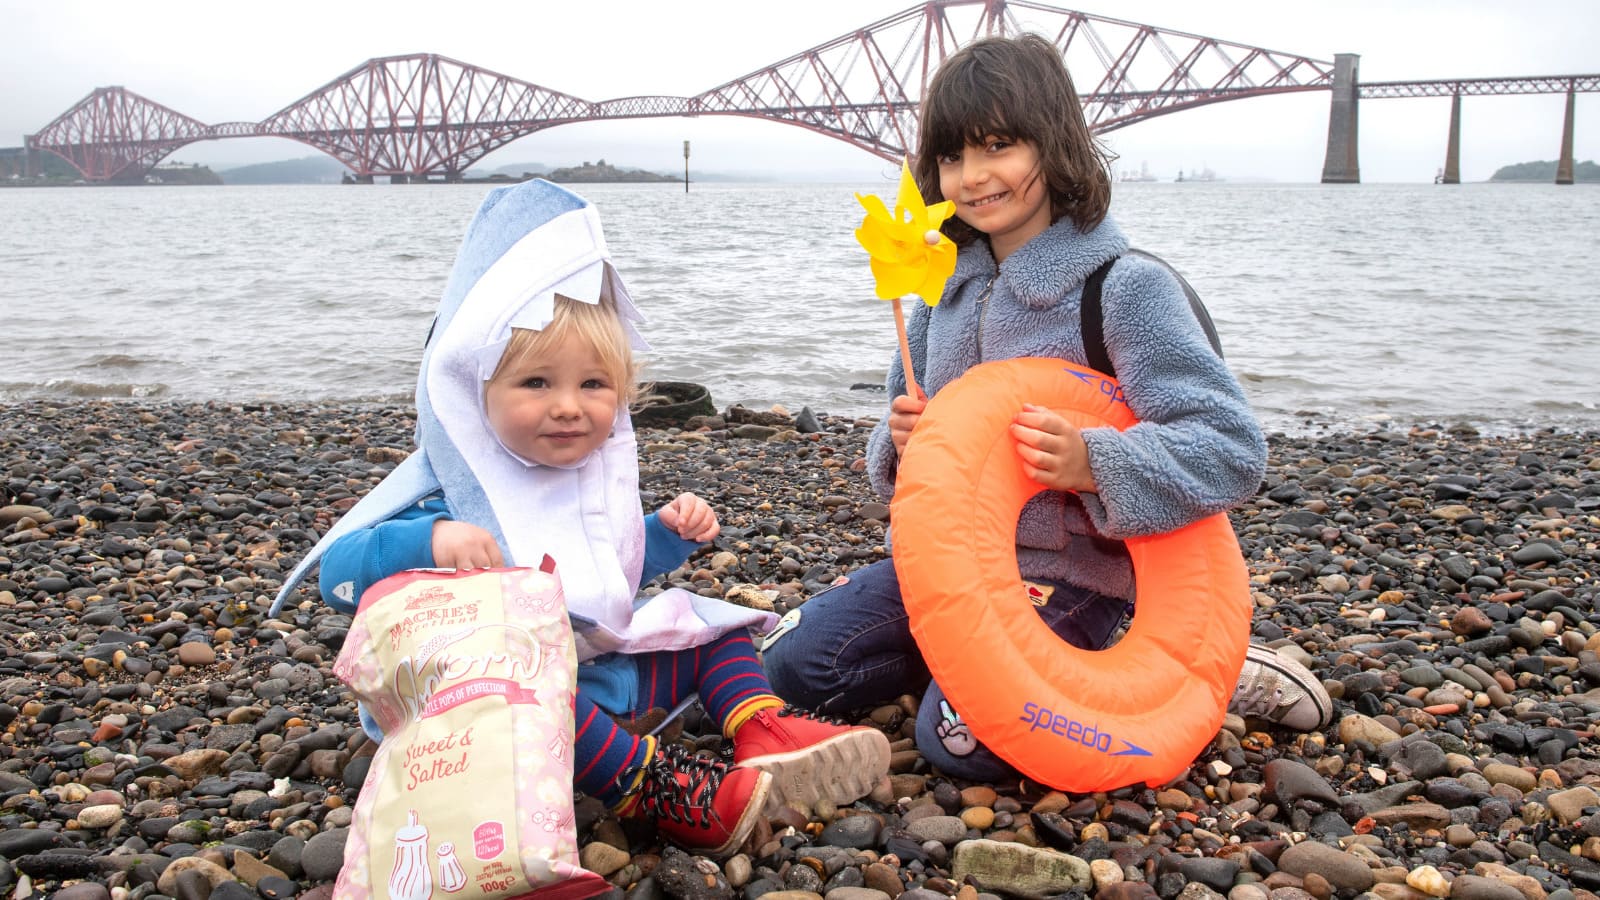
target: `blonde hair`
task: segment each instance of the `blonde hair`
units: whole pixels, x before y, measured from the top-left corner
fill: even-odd
[[[556,294],[552,320],[543,330],[515,329],[490,380],[498,380],[509,367],[546,354],[553,347],[572,339],[581,341],[595,352],[618,394],[619,406],[626,407],[633,401],[637,388],[638,365],[634,360],[631,343],[612,299],[604,294],[598,303],[583,302]]]

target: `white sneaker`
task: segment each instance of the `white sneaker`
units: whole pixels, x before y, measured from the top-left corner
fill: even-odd
[[[1247,719],[1253,719],[1304,732],[1320,730],[1330,723],[1332,716],[1332,700],[1318,678],[1297,661],[1268,647],[1251,643],[1234,693],[1227,710]]]

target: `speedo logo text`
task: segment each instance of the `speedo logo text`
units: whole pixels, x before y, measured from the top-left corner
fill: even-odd
[[[1096,724],[1088,723],[1032,702],[1025,702],[1019,719],[1029,725],[1029,731],[1045,730],[1071,743],[1075,743],[1108,756],[1152,756],[1151,751],[1115,736],[1109,731],[1098,728]],[[1113,744],[1121,744],[1120,749],[1113,750]]]

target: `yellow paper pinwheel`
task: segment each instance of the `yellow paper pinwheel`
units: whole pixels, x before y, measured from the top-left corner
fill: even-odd
[[[939,231],[941,224],[953,214],[954,205],[947,201],[927,206],[908,167],[903,161],[896,209],[892,215],[877,196],[855,195],[867,212],[854,236],[868,253],[879,299],[896,300],[908,294],[917,294],[930,306],[938,305],[945,283],[955,269],[957,254],[956,246]]]
[[[903,161],[896,208],[892,216],[881,199],[874,196],[855,195],[867,212],[855,235],[862,247],[868,252],[879,298],[891,301],[898,334],[903,370],[909,395],[921,398],[923,393],[917,384],[900,301],[903,296],[915,294],[931,307],[940,302],[946,281],[953,273],[957,259],[957,247],[938,229],[954,212],[954,204],[948,201],[926,205],[907,164]]]

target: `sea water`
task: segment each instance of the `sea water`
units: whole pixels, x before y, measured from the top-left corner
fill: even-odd
[[[1162,255],[1201,293],[1220,332],[1227,360],[1268,429],[1288,432],[1465,423],[1492,433],[1538,428],[1600,429],[1600,266],[1593,247],[1600,232],[1600,190],[1584,185],[1316,185],[1190,183],[1115,185],[1113,214],[1136,246]],[[0,189],[0,399],[118,397],[182,400],[403,400],[411,397],[422,346],[465,225],[488,188],[481,185],[106,187]],[[613,256],[647,318],[649,378],[705,383],[717,404],[773,405],[851,416],[879,414],[887,404],[881,385],[896,344],[891,308],[874,297],[866,256],[852,236],[862,216],[857,191],[893,198],[895,184],[871,184],[588,185],[576,187],[599,207]]]

